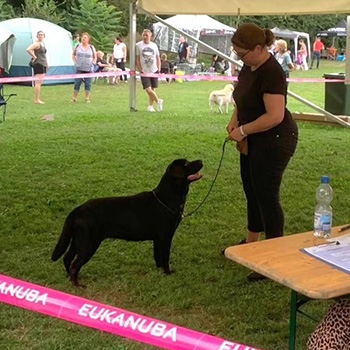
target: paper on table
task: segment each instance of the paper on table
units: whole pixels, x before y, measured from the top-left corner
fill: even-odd
[[[350,274],[350,234],[349,234],[332,239],[328,239],[327,243],[312,247],[308,248],[301,249],[301,251],[307,254],[331,265],[345,272]]]

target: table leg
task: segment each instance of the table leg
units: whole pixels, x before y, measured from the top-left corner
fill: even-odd
[[[291,296],[290,313],[290,317],[289,338],[289,350],[295,350],[296,338],[296,331],[297,311],[298,293],[293,290],[291,290]]]

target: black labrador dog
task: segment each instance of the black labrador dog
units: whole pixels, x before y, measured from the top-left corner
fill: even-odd
[[[116,238],[131,241],[139,241],[152,240],[154,247],[154,259],[158,268],[162,267],[166,275],[171,273],[169,262],[171,245],[174,234],[182,218],[187,194],[191,183],[198,180],[203,176],[199,173],[203,165],[201,160],[190,162],[185,159],[176,159],[168,166],[157,187],[152,191],[139,193],[133,196],[103,198],[91,200],[74,209],[68,216],[64,224],[62,233],[52,254],[52,260],[57,261],[69,247],[64,257],[64,264],[74,286],[82,287],[78,281],[78,275],[80,270],[92,257],[103,240],[107,238]]]

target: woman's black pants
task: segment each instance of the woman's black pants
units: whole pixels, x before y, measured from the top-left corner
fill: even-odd
[[[295,131],[285,131],[282,133],[269,133],[253,134],[248,137],[248,155],[246,156],[241,154],[240,161],[243,186],[247,201],[248,223],[248,230],[254,232],[265,232],[266,238],[273,238],[283,236],[284,222],[284,215],[282,207],[280,203],[280,187],[283,173],[295,151],[299,134]]]

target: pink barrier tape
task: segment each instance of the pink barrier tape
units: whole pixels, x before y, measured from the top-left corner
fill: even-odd
[[[13,83],[33,81],[40,80],[63,80],[79,78],[84,78],[103,77],[127,75],[145,77],[164,78],[189,81],[229,81],[227,82],[237,81],[237,77],[235,75],[234,77],[218,75],[187,75],[165,74],[140,74],[134,71],[124,71],[120,72],[111,72],[89,73],[78,74],[56,75],[45,75],[44,77],[30,76],[17,77],[7,78],[0,78],[0,83]],[[350,83],[350,80],[335,79],[313,78],[289,78],[286,80],[290,82],[315,83]]]
[[[5,303],[68,321],[132,339],[166,349],[177,350],[259,350],[259,349],[233,342],[181,327],[127,311],[99,303],[86,299],[15,279],[0,274],[0,302]]]
[[[32,76],[13,77],[9,78],[8,77],[2,78],[0,78],[0,83],[11,83],[24,82],[42,80],[63,80],[81,78],[105,77],[112,76],[129,75],[127,74],[129,73],[124,71],[122,72],[111,72],[89,73],[72,74],[60,75],[46,75],[42,77]]]

